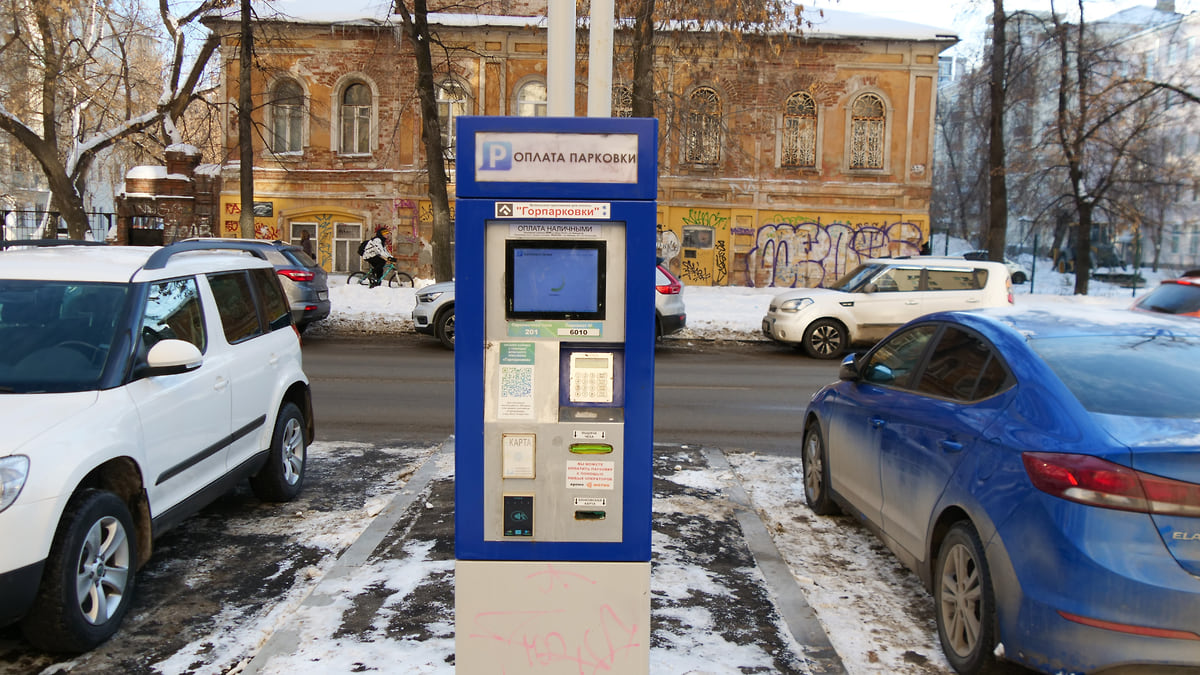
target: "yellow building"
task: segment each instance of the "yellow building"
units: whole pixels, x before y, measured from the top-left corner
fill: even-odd
[[[939,53],[956,41],[928,27],[827,10],[799,35],[718,40],[716,36],[658,29],[655,54],[660,128],[659,214],[660,254],[686,283],[693,285],[813,286],[832,281],[867,256],[916,254],[928,237]],[[356,244],[382,225],[390,228],[394,251],[419,276],[430,276],[431,225],[416,86],[415,62],[395,19],[332,22],[298,19],[260,22],[255,43],[260,68],[252,74],[256,129],[255,216],[257,236],[296,240],[306,228],[317,240],[321,265],[334,272],[357,268]],[[546,111],[546,37],[544,16],[430,14],[431,29],[451,49],[448,67],[435,76],[444,129],[459,115],[544,115]],[[612,114],[629,114],[631,60],[628,30],[617,29]],[[235,23],[213,25],[223,36],[220,99],[237,103],[238,67]],[[220,211],[226,236],[238,234],[238,164],[224,165]],[[585,115],[588,39],[582,28],[577,41],[577,115]],[[237,157],[236,117],[230,112],[224,126],[227,156]],[[522,4],[522,13],[544,13],[544,1]],[[447,158],[453,168],[453,134],[448,134]]]

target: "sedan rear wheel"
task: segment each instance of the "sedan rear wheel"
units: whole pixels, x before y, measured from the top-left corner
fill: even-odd
[[[978,535],[972,526],[964,521],[954,525],[947,534],[940,548],[934,576],[937,627],[943,651],[956,671],[965,675],[984,673],[994,664],[995,630],[995,601],[986,559]]]
[[[848,336],[845,327],[837,321],[832,319],[820,319],[810,324],[804,333],[802,343],[804,350],[811,358],[822,359],[832,359],[838,357],[845,348],[848,341]]]

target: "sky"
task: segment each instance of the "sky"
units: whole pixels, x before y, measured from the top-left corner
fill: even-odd
[[[802,5],[818,9],[829,8],[953,29],[960,37],[960,44],[953,51],[961,55],[983,44],[982,36],[987,29],[987,18],[992,10],[993,3],[988,0],[910,0],[904,3],[893,0],[801,0]],[[1086,16],[1092,19],[1101,19],[1130,7],[1155,5],[1155,0],[1087,0],[1084,5]],[[1051,6],[1050,0],[1005,0],[1004,7],[1007,12],[1019,9],[1048,11]],[[1185,14],[1200,9],[1200,0],[1175,0],[1175,11]],[[1054,7],[1061,12],[1074,12],[1078,0],[1056,0]]]

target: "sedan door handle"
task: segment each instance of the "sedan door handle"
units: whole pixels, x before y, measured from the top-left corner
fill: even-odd
[[[273,352],[268,359],[269,365],[274,366],[278,364],[279,360],[279,355]]]
[[[907,305],[916,305],[920,304],[918,300],[909,300],[904,302]]]
[[[223,391],[227,388],[228,384],[228,380],[224,377],[218,377],[214,383],[214,391]]]
[[[946,452],[954,453],[959,452],[963,449],[963,445],[959,442],[948,440],[943,440],[940,444],[942,449]]]
[[[877,428],[881,428],[886,425],[886,421],[882,418],[878,417],[873,417],[869,419],[870,426]]]

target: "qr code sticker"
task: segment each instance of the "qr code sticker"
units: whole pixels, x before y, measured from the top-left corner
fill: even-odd
[[[518,367],[501,367],[500,396],[503,398],[527,398],[532,396],[533,368],[526,366]]]

